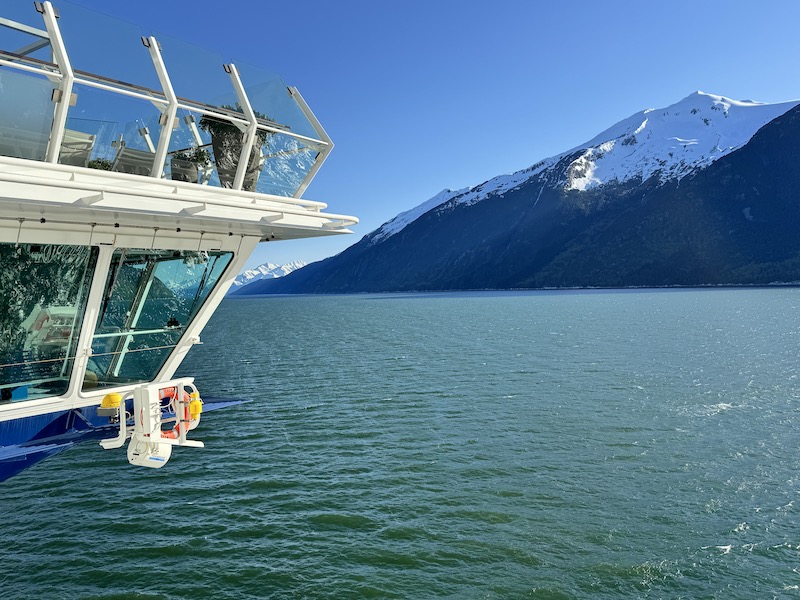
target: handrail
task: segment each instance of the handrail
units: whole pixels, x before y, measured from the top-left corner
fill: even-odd
[[[162,92],[142,86],[81,70],[75,69],[74,74],[81,75],[83,79],[75,79],[86,85],[93,85],[102,84],[110,91],[116,91],[115,87],[131,92],[138,93],[139,96],[144,97],[148,100],[164,99]]]
[[[56,73],[58,66],[54,63],[33,57],[16,53],[11,51],[0,49],[0,56],[8,56],[20,61],[23,61],[32,63],[37,64],[43,67],[48,66],[53,68]],[[17,64],[15,61],[13,64]]]
[[[60,363],[66,363],[80,358],[80,354],[70,355],[49,359],[42,359],[23,361],[11,363],[0,364],[0,368],[29,367],[40,365]],[[32,380],[25,380],[17,381],[7,384],[0,384],[0,389],[16,387],[23,385],[34,385],[48,381],[65,380],[69,378],[65,376],[54,376]],[[165,344],[150,347],[130,349],[125,352],[128,354],[139,353],[157,350],[172,349],[176,348],[179,344]],[[115,352],[92,353],[93,357],[119,356],[124,353],[121,351],[113,351]],[[103,335],[94,335],[93,339],[108,337]],[[121,336],[136,335],[130,332],[119,335]],[[155,333],[163,333],[165,330],[154,330]]]
[[[13,53],[5,53],[0,50],[0,65],[24,71],[46,76],[47,77],[54,77],[60,79],[62,78],[62,74],[56,70],[49,71],[39,68],[16,62],[2,58],[3,53],[4,54],[8,55]],[[50,64],[49,62],[44,64]]]
[[[179,327],[166,327],[164,328],[141,330],[137,330],[133,329],[125,331],[97,334],[92,335],[92,339],[102,339],[118,337],[122,337],[142,335],[152,335],[184,329]]]
[[[151,102],[166,105],[167,101],[162,98],[145,93],[142,93],[133,89],[127,89],[138,87],[133,85],[127,86],[122,85],[114,86],[98,81],[93,81],[94,78],[99,80],[104,79],[98,76],[92,76],[92,78],[75,77],[75,84],[80,84],[131,97],[137,98]]]

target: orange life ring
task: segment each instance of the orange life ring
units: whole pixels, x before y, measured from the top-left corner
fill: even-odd
[[[196,427],[198,421],[192,422],[190,410],[191,396],[185,389],[183,393],[184,409],[183,420],[186,424],[186,433]],[[170,404],[176,403],[178,396],[178,387],[163,388],[159,392],[159,398],[162,400],[169,398]],[[175,407],[176,419],[176,423],[172,430],[161,430],[161,438],[178,439],[180,434],[179,430],[180,420],[178,420],[177,407]]]

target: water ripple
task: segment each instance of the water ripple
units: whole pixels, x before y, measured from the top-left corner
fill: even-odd
[[[796,594],[800,556],[799,480],[795,472],[799,401],[796,346],[800,317],[795,309],[796,289],[647,292],[468,294],[280,298],[226,301],[181,371],[195,376],[201,391],[251,398],[252,403],[205,415],[198,434],[207,444],[205,450],[177,449],[166,469],[154,471],[127,468],[124,452],[106,452],[92,444],[64,453],[0,486],[0,500],[8,516],[0,533],[4,567],[0,572],[2,598],[88,598],[107,600],[298,598],[485,598],[780,597]]]

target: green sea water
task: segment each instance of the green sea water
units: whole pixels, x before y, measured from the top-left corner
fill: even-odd
[[[800,289],[742,289],[658,291],[486,293],[257,298],[225,301],[182,367],[206,394],[252,399],[247,405],[207,414],[196,432],[206,449],[178,448],[165,469],[149,470],[127,466],[124,450],[104,451],[92,443],[74,448],[0,485],[0,598],[126,599],[387,598],[800,598],[800,379]]]

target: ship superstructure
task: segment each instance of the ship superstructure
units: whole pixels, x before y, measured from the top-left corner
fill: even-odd
[[[196,423],[197,395],[190,378],[171,379],[258,242],[347,233],[357,218],[325,212],[326,204],[300,198],[334,145],[296,88],[286,86],[279,77],[244,64],[223,61],[207,52],[161,36],[143,35],[131,26],[68,3],[36,2],[18,16],[18,5],[0,10],[0,480],[86,437],[106,437],[105,446],[122,445],[132,432],[141,452],[130,461],[157,467],[173,445],[191,445],[186,434]],[[175,429],[161,429],[166,414],[174,415]]]

